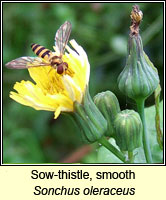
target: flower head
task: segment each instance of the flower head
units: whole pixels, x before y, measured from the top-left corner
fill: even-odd
[[[57,118],[61,112],[74,112],[74,102],[82,103],[83,97],[87,86],[88,86],[90,71],[90,67],[87,56],[85,52],[82,47],[77,44],[75,40],[71,40],[70,42],[74,50],[73,50],[68,46],[66,46],[67,52],[63,56],[63,61],[68,64],[68,68],[65,74],[62,75],[57,73],[56,69],[52,68],[51,66],[35,67],[28,68],[29,73],[31,77],[35,83],[28,81],[21,80],[23,81],[15,83],[14,88],[17,92],[10,92],[10,97],[19,103],[28,106],[32,107],[37,110],[44,110],[51,111],[55,112],[55,118]],[[59,54],[56,51],[56,47],[54,54]]]

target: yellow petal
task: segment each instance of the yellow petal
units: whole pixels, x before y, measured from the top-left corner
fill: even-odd
[[[73,102],[68,98],[62,94],[58,94],[52,95],[48,94],[44,94],[42,90],[36,85],[35,85],[29,81],[22,81],[19,83],[17,82],[14,87],[14,89],[19,93],[12,92],[10,93],[10,97],[19,103],[24,104],[22,105],[30,106],[37,110],[41,110],[56,111],[56,109],[60,106],[58,105],[62,105],[63,110],[68,111],[73,111]]]
[[[60,105],[54,114],[54,119],[57,119],[61,112],[61,108]]]
[[[28,69],[30,74],[31,78],[36,82],[37,86],[43,90],[43,92],[53,94],[60,92],[62,92],[64,89],[63,84],[61,80],[61,76],[57,73],[55,69],[50,66],[46,66],[44,67],[33,67]]]

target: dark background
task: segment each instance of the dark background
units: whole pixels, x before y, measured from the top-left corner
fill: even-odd
[[[120,103],[122,109],[131,108],[135,108],[135,103],[120,92],[117,86],[117,77],[125,66],[127,45],[130,22],[130,15],[133,3],[3,3],[3,163],[50,163],[61,162],[73,152],[79,151],[81,157],[81,152],[86,155],[81,158],[75,159],[75,162],[95,162],[96,157],[95,144],[90,148],[84,145],[80,139],[79,131],[72,121],[66,116],[62,115],[56,120],[53,119],[53,113],[45,111],[37,111],[31,108],[17,103],[9,98],[9,92],[13,90],[13,86],[16,81],[27,80],[31,80],[27,70],[10,70],[5,68],[4,64],[13,59],[23,56],[34,56],[30,47],[31,43],[38,43],[51,50],[54,43],[54,36],[57,29],[67,20],[72,23],[72,31],[70,39],[75,39],[85,50],[88,56],[91,67],[90,86],[90,90],[92,97],[99,92],[109,90],[115,93]],[[144,18],[140,27],[140,33],[142,37],[145,51],[153,63],[158,69],[162,86],[163,80],[163,3],[139,3],[140,8],[144,14]],[[152,95],[146,102],[146,107],[155,104]]]

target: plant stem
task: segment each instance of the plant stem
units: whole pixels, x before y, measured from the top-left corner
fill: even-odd
[[[143,99],[144,100],[140,100],[136,102],[137,104],[137,106],[138,112],[141,118],[143,126],[143,143],[144,151],[147,163],[153,163],[151,152],[149,142],[147,130],[146,125],[144,110],[144,106],[145,100]]]
[[[103,136],[104,137],[102,137],[97,141],[101,144],[111,152],[119,158],[122,162],[127,163],[128,163],[126,160],[126,158],[122,152],[121,152],[117,149],[110,143],[109,143],[107,139]]]
[[[128,155],[129,163],[134,163],[134,158],[133,151],[128,151]]]

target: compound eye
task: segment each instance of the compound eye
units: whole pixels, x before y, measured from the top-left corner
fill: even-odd
[[[63,64],[61,64],[57,66],[57,72],[58,74],[62,74],[64,71]]]

